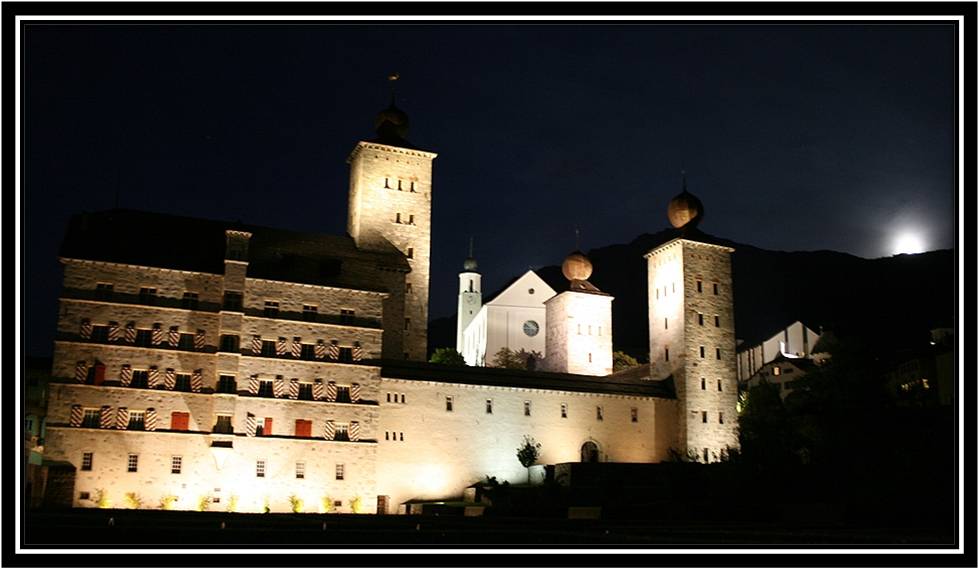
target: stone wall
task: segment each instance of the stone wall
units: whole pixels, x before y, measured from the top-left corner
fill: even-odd
[[[568,291],[556,296],[545,302],[547,315],[546,351],[545,368],[549,371],[587,375],[602,376],[612,373],[612,353],[611,296]]]

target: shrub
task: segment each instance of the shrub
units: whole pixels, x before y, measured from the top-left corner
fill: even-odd
[[[238,503],[238,495],[231,495],[226,509],[227,512],[236,512]]]
[[[133,509],[139,509],[142,505],[142,499],[137,493],[133,492],[125,493],[125,502],[127,507]]]
[[[211,499],[210,495],[205,494],[199,498],[197,507],[197,511],[203,512],[208,510],[211,503]]]
[[[323,496],[321,499],[322,512],[326,513],[330,513],[334,512],[335,508],[333,499],[329,496]]]
[[[362,498],[359,496],[355,496],[351,502],[351,508],[354,513],[359,514],[364,513],[364,508]]]
[[[173,510],[178,497],[173,495],[166,495],[161,498],[159,507],[163,510]]]
[[[466,364],[464,357],[459,352],[454,349],[446,347],[442,347],[435,350],[429,361],[431,363],[446,365],[461,366],[465,366]]]
[[[302,513],[304,505],[303,500],[295,495],[290,495],[289,500],[293,513]]]
[[[98,507],[104,509],[111,507],[111,501],[108,497],[107,492],[103,489],[97,489],[95,497],[95,501]]]
[[[267,514],[270,513],[270,501],[267,495],[264,499],[263,506],[263,512]]]

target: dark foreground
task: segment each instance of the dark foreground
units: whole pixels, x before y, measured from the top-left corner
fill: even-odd
[[[733,524],[621,520],[578,520],[488,517],[285,514],[246,514],[85,509],[81,510],[29,512],[26,521],[24,547],[200,546],[271,547],[281,546],[342,547],[509,545],[576,547],[625,545],[630,546],[770,546],[817,545],[829,547],[950,547],[952,539],[948,532],[932,529],[874,527],[850,528],[831,523],[813,524]]]

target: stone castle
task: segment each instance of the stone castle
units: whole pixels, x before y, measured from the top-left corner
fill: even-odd
[[[686,189],[670,203],[669,216],[677,236],[647,253],[650,339],[650,365],[612,374],[611,297],[588,282],[592,265],[580,251],[565,258],[566,291],[537,286],[535,319],[512,318],[513,332],[543,342],[545,357],[538,371],[433,365],[426,360],[434,153],[415,148],[407,139],[408,116],[393,104],[375,119],[376,138],[358,142],[351,153],[347,236],[312,234],[242,224],[123,210],[76,215],[70,223],[60,255],[64,273],[48,407],[45,459],[71,464],[75,470],[69,505],[248,511],[404,512],[406,502],[459,496],[465,487],[488,476],[522,483],[528,474],[515,455],[525,435],[542,443],[540,464],[591,461],[652,463],[669,459],[671,449],[713,462],[737,442],[735,341],[729,248],[714,244],[696,230],[704,208]],[[460,277],[460,340],[482,305],[476,262],[469,258]]]

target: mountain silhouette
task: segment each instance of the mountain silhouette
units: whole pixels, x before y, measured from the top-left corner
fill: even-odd
[[[939,327],[953,327],[955,316],[955,258],[952,250],[869,259],[827,250],[787,252],[767,250],[700,233],[699,238],[735,248],[732,259],[736,338],[750,345],[769,337],[797,319],[818,332],[821,327],[833,331],[838,337],[858,342],[868,350],[893,352],[927,341],[929,329]],[[587,251],[594,268],[590,282],[615,297],[612,306],[614,349],[624,351],[643,361],[648,360],[648,329],[646,263],[643,255],[654,247],[677,236],[675,230],[665,230],[657,233],[641,235],[629,243],[605,246]],[[452,315],[432,320],[429,326],[429,349],[455,345],[456,316]],[[534,270],[558,292],[568,288],[558,264]],[[496,295],[484,295],[484,302]]]

